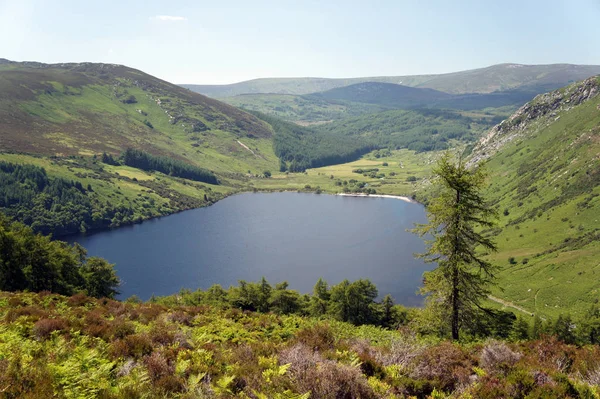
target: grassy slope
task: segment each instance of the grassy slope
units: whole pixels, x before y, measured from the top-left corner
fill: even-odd
[[[429,88],[455,94],[470,93],[488,93],[499,90],[507,90],[519,87],[534,86],[543,86],[548,90],[566,85],[570,82],[577,81],[600,73],[600,66],[582,66],[566,64],[538,65],[499,64],[485,68],[437,75],[423,75],[355,78],[345,79],[310,78],[276,78],[258,79],[227,85],[199,85],[187,84],[183,86],[200,93],[217,98],[252,93],[305,94],[324,91],[353,84],[365,82],[376,82],[402,84],[407,86]]]
[[[537,98],[492,132],[486,142],[475,149],[475,158],[484,158],[492,154],[488,165],[492,175],[488,195],[499,208],[501,230],[495,233],[500,251],[491,258],[502,267],[498,285],[505,290],[495,295],[532,311],[554,316],[567,310],[579,315],[599,298],[600,285],[595,275],[600,272],[600,175],[600,95],[578,104],[586,90],[598,90],[599,79],[590,79],[587,86],[581,83]],[[509,257],[514,257],[517,263],[509,265]]]
[[[0,65],[0,129],[3,133],[0,149],[48,155],[89,155],[105,151],[116,154],[127,147],[140,148],[155,154],[172,156],[220,173],[244,172],[251,168],[262,169],[276,163],[270,144],[271,131],[267,125],[250,115],[235,108],[170,84],[130,68],[101,64],[33,65],[20,63]],[[238,144],[237,139],[255,150],[255,156]],[[130,96],[134,96],[137,102],[129,104],[122,102]],[[146,121],[154,127],[147,126]]]

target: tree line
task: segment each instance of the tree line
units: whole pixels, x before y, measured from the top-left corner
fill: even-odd
[[[195,166],[186,163],[182,161],[163,156],[156,156],[140,150],[129,148],[122,153],[122,158],[125,165],[141,169],[147,171],[158,171],[168,175],[211,184],[219,184],[217,177],[211,171]]]
[[[112,265],[102,258],[94,257],[88,257],[85,249],[77,244],[71,246],[64,242],[51,240],[50,236],[37,234],[30,228],[18,222],[12,222],[6,217],[0,214],[0,291],[49,291],[65,295],[72,295],[79,292],[95,297],[114,297],[117,293],[119,282]]]
[[[0,210],[5,214],[29,226],[35,231],[44,234],[52,234],[59,236],[119,225],[133,217],[134,212],[132,208],[124,205],[115,205],[99,201],[95,198],[91,184],[84,188],[80,181],[67,180],[59,177],[49,177],[44,168],[27,164],[17,164],[0,161]]]
[[[237,286],[232,286],[226,289],[217,284],[206,290],[183,290],[175,296],[159,297],[154,297],[149,301],[170,305],[183,304],[192,306],[203,305],[237,308],[242,310],[266,313],[271,312],[278,314],[295,314],[318,317],[331,317],[338,320],[358,325],[368,324],[389,327],[396,327],[406,322],[408,310],[400,305],[395,305],[390,295],[385,296],[381,301],[377,301],[378,291],[375,285],[369,279],[362,279],[352,282],[345,280],[335,285],[330,285],[322,279],[318,280],[314,287],[312,294],[301,294],[295,290],[290,289],[287,281],[272,285],[263,277],[259,282],[248,282],[244,280],[240,280]]]

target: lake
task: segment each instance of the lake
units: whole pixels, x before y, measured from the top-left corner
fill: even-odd
[[[237,284],[238,280],[257,281],[263,276],[273,285],[284,280],[290,283],[291,288],[307,294],[321,276],[331,285],[346,279],[352,280],[367,278],[376,284],[381,298],[389,292],[398,303],[411,306],[422,304],[422,298],[415,294],[422,281],[422,273],[432,267],[413,257],[413,253],[424,251],[423,240],[405,230],[426,221],[425,209],[420,205],[389,198],[362,198],[285,192],[281,193],[248,193],[231,196],[209,207],[191,210],[129,226],[85,236],[71,237],[68,241],[82,244],[91,256],[100,256],[115,264],[118,275],[122,281],[120,299],[135,295],[145,300],[153,295],[162,296],[176,293],[182,288],[194,289],[220,284],[225,288]]]

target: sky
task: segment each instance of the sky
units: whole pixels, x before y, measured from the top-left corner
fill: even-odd
[[[223,84],[264,77],[356,77],[443,73],[484,67],[500,63],[544,64],[553,63],[600,64],[600,0],[377,0],[363,1],[341,0],[253,1],[223,0],[166,1],[106,0],[102,1],[68,0],[0,0],[0,57],[16,61],[36,61],[48,63],[75,62],[98,62],[122,64],[138,69],[174,83]]]

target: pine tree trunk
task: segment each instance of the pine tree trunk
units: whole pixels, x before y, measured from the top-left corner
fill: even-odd
[[[459,340],[459,299],[458,278],[459,280],[458,271],[458,267],[455,265],[453,272],[452,281],[452,319],[451,323],[452,333],[452,340]]]
[[[458,237],[454,236],[454,253],[451,259],[455,257],[454,261],[451,260],[453,269],[452,272],[452,318],[451,322],[452,336],[453,340],[459,340],[459,270],[457,262],[458,262],[457,256],[459,251],[458,244]],[[456,211],[455,226],[456,230],[455,234],[458,235],[460,220],[459,204],[461,199],[460,194],[460,190],[456,189],[456,205],[457,209]]]

